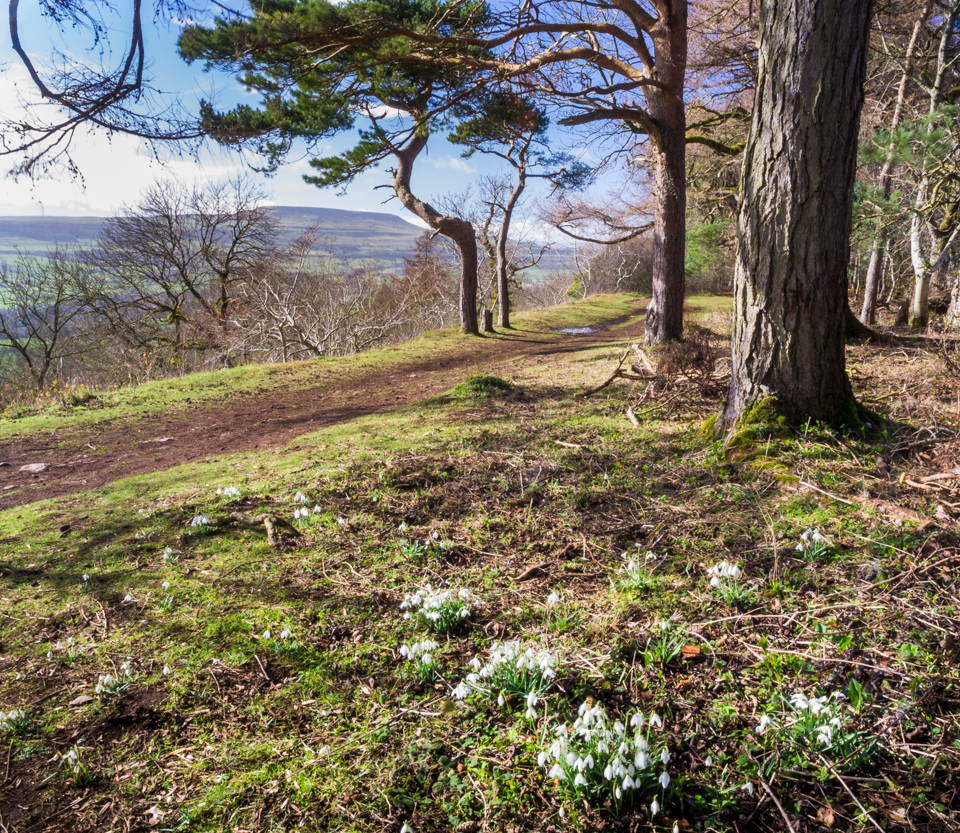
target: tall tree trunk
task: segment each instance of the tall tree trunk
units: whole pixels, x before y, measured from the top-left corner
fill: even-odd
[[[427,136],[415,136],[407,146],[395,152],[397,167],[393,173],[393,186],[401,204],[438,232],[452,240],[458,248],[461,264],[460,297],[460,318],[462,331],[467,334],[479,335],[479,325],[477,309],[478,265],[476,234],[472,224],[465,220],[442,214],[429,204],[413,195],[410,185],[414,163],[427,144]]]
[[[864,297],[860,320],[865,325],[874,325],[876,318],[876,309],[878,292],[884,264],[884,240],[879,236],[874,239],[864,289]],[[927,0],[914,27],[904,58],[903,69],[890,129],[895,131],[901,122],[906,90],[912,70],[920,34],[933,8],[933,0]],[[892,189],[892,179],[895,145],[891,143],[878,183],[885,199],[889,199]]]
[[[954,327],[960,327],[960,271],[954,278],[950,304],[946,316],[946,325]]]
[[[931,276],[938,270],[944,259],[937,256],[935,235],[925,234],[923,213],[929,199],[932,186],[929,175],[929,169],[924,169],[916,195],[914,204],[915,214],[911,229],[911,257],[914,269],[914,296],[909,315],[909,323],[912,328],[923,328],[927,326],[929,313],[928,301]],[[956,0],[941,20],[941,34],[934,80],[928,89],[929,99],[929,115],[933,115],[944,101],[944,90],[948,70],[954,59],[951,48],[958,19],[960,15],[960,2]],[[929,237],[931,246],[925,246],[925,237]],[[931,132],[935,129],[932,123],[928,126]]]
[[[687,0],[671,0],[656,4],[658,11],[666,12],[665,34],[656,41],[657,77],[667,86],[662,89],[651,88],[647,94],[649,114],[657,131],[651,135],[655,154],[655,184],[654,251],[652,297],[646,313],[645,328],[645,343],[652,345],[681,338],[683,330],[683,305],[685,286],[685,228],[686,196],[685,144],[686,124],[683,96],[687,58]]]
[[[496,241],[496,265],[498,308],[498,324],[504,328],[510,328],[510,299],[509,276],[509,263],[507,255],[507,245],[513,213],[526,185],[526,164],[525,159],[522,165],[513,165],[517,171],[517,180],[505,205]]]
[[[765,0],[761,8],[758,80],[752,124],[744,158],[737,229],[736,289],[731,385],[723,422],[729,426],[768,398],[775,398],[777,411],[795,423],[811,417],[835,424],[859,425],[858,410],[845,368],[844,318],[847,311],[847,277],[855,171],[872,0]]]

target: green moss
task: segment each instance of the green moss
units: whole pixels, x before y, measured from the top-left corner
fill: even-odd
[[[451,394],[454,398],[467,399],[485,399],[503,395],[511,392],[516,389],[513,384],[501,378],[486,374],[479,373],[470,376],[454,388]]]
[[[699,428],[699,434],[705,438],[712,438],[714,435],[720,414],[715,414],[707,419]]]

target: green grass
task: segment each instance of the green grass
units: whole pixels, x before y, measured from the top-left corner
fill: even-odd
[[[677,394],[677,406],[644,412],[636,429],[623,415],[647,387],[618,383],[586,401],[572,395],[607,375],[624,347],[613,343],[549,362],[495,368],[513,390],[507,397],[450,395],[306,435],[274,454],[224,455],[84,493],[0,512],[0,709],[26,708],[30,729],[0,738],[26,826],[111,830],[158,807],[161,829],[394,831],[598,829],[693,830],[783,829],[783,819],[761,785],[761,777],[798,825],[827,805],[848,830],[866,822],[835,774],[883,826],[901,808],[921,830],[958,811],[950,786],[960,758],[957,655],[939,642],[958,612],[952,573],[960,563],[956,528],[895,528],[855,505],[866,476],[850,455],[869,460],[885,450],[861,439],[799,434],[765,440],[762,455],[810,482],[827,482],[853,506],[810,492],[707,444],[696,428],[723,400],[688,387],[658,390],[638,411]],[[536,756],[587,697],[621,720],[637,709],[664,722],[652,737],[669,748],[671,783],[615,810],[602,796],[586,806],[547,777]],[[527,720],[522,698],[479,695],[456,701],[450,691],[504,638],[557,653],[560,669]],[[422,681],[397,654],[401,645],[430,634],[402,616],[403,596],[426,584],[473,591],[484,603],[434,651],[443,682]],[[863,701],[842,706],[843,755],[814,743],[799,725],[790,695],[850,691],[854,681],[864,689]],[[753,596],[747,609],[710,587],[708,569],[723,559],[739,564]],[[52,756],[82,739],[90,787],[57,778],[43,786]],[[69,704],[127,661],[135,673],[126,690],[73,706]],[[613,309],[608,299],[592,308],[554,311],[535,320],[541,329],[581,324]],[[830,550],[814,566],[794,549],[805,529],[816,526],[830,539]],[[931,514],[931,506],[893,481],[882,485],[885,498]],[[645,555],[643,580],[623,575],[623,553]],[[299,532],[290,526],[296,507],[321,508]],[[222,501],[215,490],[232,484],[242,491],[239,502]],[[269,546],[262,517],[274,518],[278,546]],[[755,727],[765,714],[780,728],[759,735]],[[465,342],[444,333],[440,346]],[[199,513],[213,523],[190,526]],[[308,363],[287,372],[314,373]]]

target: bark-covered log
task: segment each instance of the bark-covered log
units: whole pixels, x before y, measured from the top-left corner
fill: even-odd
[[[758,403],[774,397],[779,412],[796,423],[810,417],[836,424],[859,425],[860,417],[845,368],[844,333],[853,190],[872,0],[766,0],[761,9],[760,62],[752,125],[745,154],[737,232],[736,292],[731,385],[723,422],[729,426]]]

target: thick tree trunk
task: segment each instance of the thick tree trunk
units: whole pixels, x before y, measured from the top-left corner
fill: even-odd
[[[651,134],[655,153],[655,195],[653,284],[651,300],[646,313],[645,342],[650,345],[681,338],[683,330],[683,303],[685,287],[685,214],[686,210],[685,159],[685,105],[683,99],[687,58],[687,0],[671,0],[657,5],[658,10],[667,11],[663,36],[656,40],[657,79],[666,85],[663,89],[651,88],[647,93],[649,114],[657,132]]]
[[[479,327],[477,307],[478,269],[476,234],[472,224],[459,218],[442,214],[429,204],[414,196],[410,189],[413,166],[418,156],[427,145],[427,136],[415,136],[406,147],[396,152],[397,168],[393,173],[394,190],[402,204],[431,227],[453,241],[458,248],[461,264],[460,297],[460,316],[462,332],[479,336]]]
[[[758,82],[741,183],[735,280],[736,290],[731,386],[723,421],[728,427],[766,399],[775,398],[777,411],[796,423],[812,417],[836,424],[859,425],[858,410],[845,369],[844,320],[847,310],[847,273],[855,170],[872,0],[766,0],[761,8]]]
[[[864,288],[864,297],[860,320],[865,325],[875,324],[878,292],[884,264],[884,241],[879,237],[874,240]],[[927,0],[915,25],[904,58],[903,70],[890,128],[895,131],[901,122],[906,90],[913,67],[920,33],[933,8],[933,0]],[[892,190],[892,178],[895,146],[891,143],[878,183],[885,199],[889,198]]]

